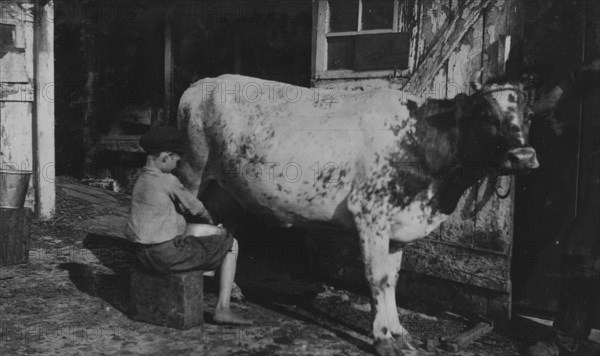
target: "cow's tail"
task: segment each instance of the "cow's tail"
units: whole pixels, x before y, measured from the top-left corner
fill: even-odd
[[[206,166],[208,161],[209,151],[209,147],[205,133],[203,120],[204,116],[204,104],[196,92],[196,88],[192,86],[184,92],[179,104],[178,111],[178,127],[184,134],[187,139],[186,150],[180,163],[179,170],[179,177],[186,188],[194,194],[198,195],[200,190],[200,186],[206,173]]]

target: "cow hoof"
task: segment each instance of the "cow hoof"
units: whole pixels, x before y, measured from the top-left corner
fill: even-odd
[[[395,339],[389,338],[384,339],[376,339],[373,345],[378,355],[383,356],[405,356]]]
[[[414,346],[413,347],[414,342],[410,334],[403,334],[401,335],[395,335],[394,338],[396,342],[396,343],[401,350],[410,351],[414,351],[418,349]]]

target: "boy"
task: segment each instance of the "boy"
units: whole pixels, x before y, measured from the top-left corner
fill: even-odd
[[[173,273],[194,270],[213,270],[220,266],[220,281],[219,296],[213,319],[218,324],[251,324],[251,321],[236,315],[230,308],[230,299],[236,267],[238,248],[237,241],[220,226],[221,234],[198,237],[183,235],[186,225],[184,215],[198,216],[212,224],[210,215],[201,202],[184,188],[183,184],[171,173],[176,167],[184,150],[184,138],[181,132],[173,128],[164,127],[155,129],[140,138],[140,145],[147,154],[146,163],[134,186],[128,222],[125,235],[136,244],[136,256],[139,262],[147,268],[162,273]]]

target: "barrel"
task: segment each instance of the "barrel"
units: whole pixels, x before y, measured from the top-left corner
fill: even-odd
[[[32,172],[23,170],[10,170],[2,169],[0,172],[0,208],[23,208],[27,193]]]

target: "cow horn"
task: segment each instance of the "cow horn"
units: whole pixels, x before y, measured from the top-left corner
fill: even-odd
[[[475,91],[481,91],[483,87],[481,83],[477,82],[473,82],[475,81],[471,82],[471,88]]]
[[[473,90],[478,91],[482,90],[483,86],[482,81],[483,68],[480,69],[480,70],[473,74],[473,79],[470,84]]]

